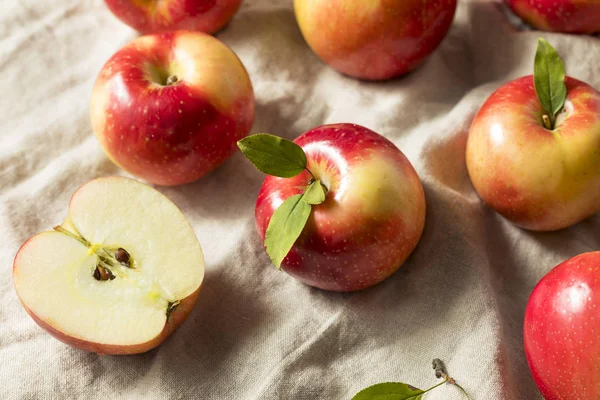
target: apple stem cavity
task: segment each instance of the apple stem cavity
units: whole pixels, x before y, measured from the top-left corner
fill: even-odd
[[[177,300],[173,302],[169,302],[166,311],[166,315],[167,321],[168,321],[171,315],[176,309],[179,306],[180,302],[181,301]]]
[[[307,182],[307,189],[316,182],[318,181],[319,182],[322,189],[325,194],[329,191],[328,187],[321,181],[315,178],[313,174],[311,173],[312,178]],[[310,170],[307,169],[307,170],[310,174]]]

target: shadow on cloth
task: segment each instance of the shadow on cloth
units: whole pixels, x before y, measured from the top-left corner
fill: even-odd
[[[240,260],[260,257],[263,250],[257,237],[244,243],[219,265],[208,269],[194,310],[178,329],[157,348],[146,353],[127,357],[111,356],[100,356],[68,348],[69,356],[82,358],[82,364],[87,365],[94,371],[94,375],[103,374],[103,380],[109,381],[113,392],[122,393],[129,389],[152,391],[152,385],[167,385],[184,396],[198,395],[208,389],[211,381],[218,379],[220,375],[231,369],[240,352],[249,353],[245,356],[251,360],[254,355],[245,349],[254,334],[263,327],[268,318],[269,311],[259,296],[242,288],[249,282],[256,282],[256,270],[239,268]],[[254,230],[250,223],[246,230]],[[261,291],[260,282],[255,290]],[[127,372],[117,374],[116,371]]]
[[[464,120],[463,128],[449,135],[440,141],[433,142],[427,147],[428,151],[424,155],[427,169],[439,186],[438,198],[447,198],[445,202],[451,208],[461,208],[469,211],[457,220],[470,221],[471,228],[463,233],[473,252],[479,255],[479,259],[475,261],[478,275],[483,275],[484,292],[492,291],[493,298],[487,299],[488,307],[493,310],[500,322],[495,356],[502,371],[500,379],[506,393],[518,393],[526,398],[535,398],[537,391],[532,380],[527,380],[527,385],[523,385],[518,377],[529,376],[529,371],[524,357],[522,339],[523,317],[532,279],[528,275],[527,258],[518,256],[517,246],[519,233],[517,228],[511,226],[479,199],[469,179],[465,157],[469,126],[474,114]],[[454,225],[451,220],[445,224]],[[440,226],[438,230],[449,229]]]

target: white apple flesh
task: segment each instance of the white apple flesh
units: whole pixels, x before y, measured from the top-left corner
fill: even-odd
[[[132,354],[146,351],[157,346],[180,325],[194,306],[204,274],[204,260],[200,245],[192,228],[180,210],[164,196],[149,186],[133,180],[117,177],[95,179],[80,188],[72,197],[67,218],[57,230],[40,233],[27,241],[18,252],[14,260],[13,275],[15,287],[23,306],[37,323],[60,340],[75,347],[104,354]],[[115,252],[120,248],[125,249],[131,258],[124,263],[118,262]]]

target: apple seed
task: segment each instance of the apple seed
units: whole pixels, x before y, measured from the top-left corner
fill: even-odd
[[[101,280],[102,278],[100,271],[98,267],[96,267],[93,273],[93,277],[97,280]]]
[[[94,271],[93,276],[96,280],[103,280],[101,281],[111,280],[115,279],[115,275],[110,271],[110,269],[103,267],[99,263]]]
[[[125,266],[130,267],[130,263],[131,259],[130,255],[126,250],[122,248],[118,248],[115,252],[115,258],[120,264]]]

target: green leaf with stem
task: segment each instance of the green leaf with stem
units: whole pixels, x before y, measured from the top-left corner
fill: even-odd
[[[236,143],[243,153],[254,165],[259,170],[267,174],[279,177],[288,178],[295,176],[306,170],[307,164],[307,159],[306,155],[301,147],[293,142],[280,137],[268,134],[257,134],[246,137]]]
[[[443,378],[443,381],[425,390],[418,389],[405,383],[397,382],[388,382],[373,385],[362,390],[355,395],[351,400],[422,400],[424,394],[431,391],[444,384],[449,383],[457,387],[465,396],[466,400],[471,400],[465,390],[457,384],[455,380],[447,374],[445,367],[442,361],[438,359],[433,359],[433,366],[437,378]]]
[[[545,39],[539,38],[534,64],[534,83],[537,96],[541,103],[545,111],[543,118],[543,124],[548,129],[554,129],[557,114],[562,110],[567,96],[567,90],[565,82],[565,70],[563,62],[554,48]]]

